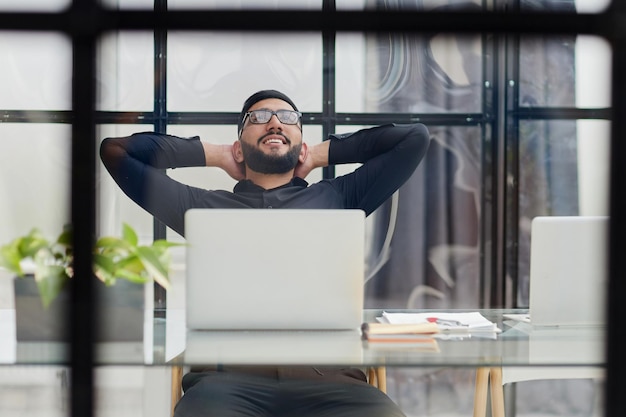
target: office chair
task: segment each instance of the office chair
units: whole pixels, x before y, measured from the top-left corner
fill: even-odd
[[[605,377],[603,369],[590,367],[492,367],[490,368],[481,368],[477,369],[475,398],[474,399],[474,410],[473,417],[485,417],[487,409],[487,397],[488,391],[491,395],[491,415],[494,417],[505,417],[504,389],[504,385],[511,383],[535,380],[564,379],[588,379],[601,380]]]

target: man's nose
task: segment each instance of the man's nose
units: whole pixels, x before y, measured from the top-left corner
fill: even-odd
[[[273,114],[267,124],[268,131],[270,129],[281,129],[282,131],[282,124],[278,118],[276,114]]]

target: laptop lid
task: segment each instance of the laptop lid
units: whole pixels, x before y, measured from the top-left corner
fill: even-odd
[[[533,326],[599,325],[604,323],[605,309],[605,294],[607,287],[607,265],[606,267],[608,217],[596,216],[541,216],[533,219],[531,229],[530,282],[529,304],[530,320]]]
[[[364,212],[359,210],[277,209],[193,209],[186,212],[185,218],[186,250],[186,320],[188,329],[357,329],[362,322],[364,273]]]

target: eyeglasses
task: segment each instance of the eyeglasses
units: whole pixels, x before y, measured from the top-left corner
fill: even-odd
[[[290,110],[280,110],[274,111],[267,109],[261,109],[257,110],[253,110],[245,113],[242,124],[244,124],[247,116],[252,124],[264,124],[268,123],[271,119],[273,115],[276,115],[279,121],[284,124],[291,125],[296,125],[300,121],[302,114],[301,112]]]

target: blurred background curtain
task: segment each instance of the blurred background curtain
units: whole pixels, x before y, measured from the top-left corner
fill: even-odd
[[[375,240],[378,250],[382,250],[391,219],[397,219],[386,262],[366,284],[367,307],[390,308],[478,308],[481,267],[480,239],[491,239],[480,235],[483,210],[481,203],[483,157],[493,158],[483,146],[486,139],[502,142],[500,138],[489,138],[490,132],[477,124],[473,126],[428,126],[432,140],[428,153],[414,175],[400,190],[396,201],[390,200],[376,215]],[[408,34],[379,34],[368,37],[367,51],[377,66],[368,67],[366,93],[368,111],[387,113],[483,113],[483,89],[487,80],[483,66],[483,47],[481,36],[437,34],[428,37]],[[529,226],[532,217],[543,214],[578,214],[576,128],[575,122],[539,122],[520,123],[519,142],[519,219],[509,219],[520,226],[519,265],[522,303],[527,302]],[[520,85],[519,106],[575,106],[574,46],[576,37],[566,36],[521,38],[519,60]],[[402,8],[424,8],[420,0],[400,2],[377,0],[369,4],[379,9]],[[479,7],[470,3],[443,4],[440,9]],[[553,3],[573,11],[573,1]],[[523,2],[522,8],[539,8],[538,2]],[[540,7],[554,7],[547,3]]]

